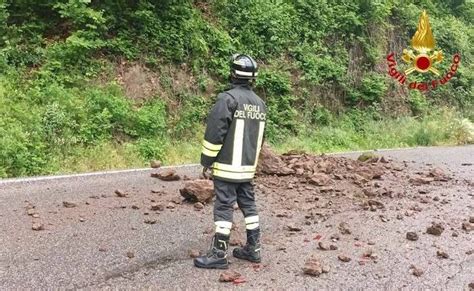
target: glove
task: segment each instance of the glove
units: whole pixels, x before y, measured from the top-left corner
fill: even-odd
[[[202,174],[202,175],[204,178],[205,179],[209,179],[211,178],[211,174],[210,169],[209,167],[203,167]]]

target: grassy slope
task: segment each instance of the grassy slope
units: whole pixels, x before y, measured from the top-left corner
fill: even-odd
[[[225,86],[227,70],[226,56],[235,51],[251,51],[262,64],[257,89],[270,107],[268,139],[279,152],[297,148],[314,153],[408,146],[473,143],[472,124],[462,116],[474,117],[467,109],[473,98],[466,95],[472,92],[472,64],[464,64],[449,86],[433,93],[401,92],[385,74],[384,54],[388,46],[398,52],[405,48],[419,16],[420,4],[402,8],[392,3],[373,3],[365,8],[352,1],[317,2],[313,1],[296,1],[302,5],[295,11],[296,4],[275,5],[264,2],[248,8],[231,1],[218,1],[208,5],[203,1],[193,1],[200,4],[167,4],[179,9],[158,9],[152,5],[140,5],[123,11],[110,3],[49,6],[34,7],[44,16],[50,14],[54,17],[30,20],[19,2],[12,14],[20,24],[11,26],[8,35],[11,39],[5,49],[1,49],[0,69],[5,68],[9,73],[0,77],[0,177],[76,172],[147,166],[149,159],[158,158],[169,164],[198,162],[204,118],[211,106],[216,93]],[[433,26],[446,55],[460,49],[467,63],[473,55],[469,42],[472,32],[466,21],[438,11],[443,1],[431,1],[429,9]],[[445,108],[443,104],[459,104],[458,108]],[[64,23],[64,32],[55,28]],[[464,106],[465,115],[456,111]],[[341,17],[340,9],[348,13]],[[243,15],[237,21],[234,14]],[[446,58],[443,68],[450,62]],[[116,9],[106,9],[108,4]]]
[[[344,117],[336,120],[331,124],[310,130],[298,136],[290,136],[272,144],[276,151],[282,153],[295,149],[316,154],[341,151],[364,150],[387,148],[446,145],[456,145],[474,142],[474,132],[472,128],[472,123],[466,120],[461,120],[456,112],[451,109],[442,109],[422,118],[404,117],[393,119],[389,118],[378,121],[368,120],[360,127],[356,128]],[[129,151],[126,151],[126,147],[111,143],[105,143],[98,146],[77,151],[72,156],[61,163],[60,171],[69,173],[109,169],[141,167],[148,166],[148,163]],[[164,163],[170,165],[194,163],[198,163],[200,154],[200,135],[186,140],[174,140],[167,148]]]

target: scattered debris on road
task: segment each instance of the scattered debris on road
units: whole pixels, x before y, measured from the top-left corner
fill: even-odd
[[[441,236],[445,228],[444,227],[441,223],[437,223],[433,222],[431,226],[427,228],[426,232],[429,234],[437,236]]]
[[[351,260],[351,258],[345,255],[338,255],[338,259],[343,262],[350,262]]]
[[[463,222],[462,225],[462,229],[468,232],[470,232],[474,230],[474,224],[469,222]]]
[[[413,265],[410,266],[411,272],[414,276],[419,277],[423,275],[424,273],[424,271],[422,269],[417,267]]]
[[[152,172],[151,177],[157,178],[163,181],[177,181],[181,179],[181,178],[177,173],[175,170],[170,169],[157,173],[153,173]]]
[[[122,190],[118,189],[116,189],[114,193],[115,193],[117,197],[123,198],[128,196],[128,194]]]
[[[155,219],[146,218],[144,221],[145,224],[156,224],[157,222],[157,220]]]
[[[287,225],[286,228],[290,231],[294,232],[298,232],[302,230],[302,228],[298,226],[291,224]]]
[[[77,207],[77,203],[69,201],[63,201],[62,203],[65,208],[73,208]]]
[[[150,210],[155,211],[162,211],[166,208],[165,207],[163,204],[159,203],[152,203],[150,207]]]
[[[194,204],[194,208],[197,210],[201,210],[205,207],[204,206],[201,202],[198,202]]]
[[[406,238],[411,241],[417,241],[419,237],[418,238],[418,234],[415,232],[407,232],[406,234]]]
[[[199,251],[197,250],[193,250],[195,249],[191,250],[190,249],[189,254],[191,258],[196,258],[200,256],[201,255]]]
[[[439,250],[437,252],[437,257],[439,258],[448,259],[449,257],[449,256],[446,252]]]
[[[235,271],[229,270],[227,270],[220,274],[219,279],[220,282],[232,282],[237,279],[241,277],[241,274]]]
[[[318,276],[324,273],[328,273],[330,270],[330,266],[321,261],[317,258],[313,257],[309,257],[311,258],[307,259],[303,268],[303,273],[312,276]]]
[[[345,222],[341,222],[338,227],[341,234],[346,235],[350,235],[352,233],[350,229],[348,224]]]
[[[44,225],[42,223],[38,222],[34,222],[32,225],[32,230],[37,231],[45,230],[44,229]]]
[[[192,202],[198,202],[205,203],[211,201],[214,195],[214,187],[212,181],[209,180],[199,179],[200,180],[188,181],[185,183],[184,188],[180,189],[181,196],[188,200]]]

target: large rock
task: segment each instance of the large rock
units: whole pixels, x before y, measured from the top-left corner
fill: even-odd
[[[200,179],[202,180],[198,180],[190,181],[186,182],[184,188],[180,189],[180,193],[184,198],[193,202],[202,202],[200,203],[209,202],[213,198],[214,194],[214,189],[212,181],[208,180]]]
[[[259,161],[257,168],[257,174],[278,175],[287,175],[294,174],[294,171],[288,167],[281,157],[274,153],[267,144],[264,144],[260,152]]]

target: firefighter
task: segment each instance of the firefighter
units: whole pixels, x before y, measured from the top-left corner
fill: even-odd
[[[249,56],[241,54],[232,55],[231,68],[231,89],[219,94],[216,102],[209,114],[202,148],[201,161],[204,177],[208,176],[208,172],[212,169],[212,174],[216,199],[214,205],[215,234],[212,240],[211,247],[207,254],[194,259],[195,266],[202,268],[214,268],[223,269],[228,268],[227,252],[233,220],[233,206],[236,201],[243,214],[246,224],[247,244],[242,248],[233,249],[233,257],[254,262],[260,262],[260,235],[259,218],[256,207],[254,190],[252,182],[255,174],[259,153],[262,145],[266,116],[266,105],[253,91],[251,86],[257,75],[257,63]]]

